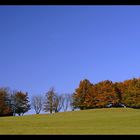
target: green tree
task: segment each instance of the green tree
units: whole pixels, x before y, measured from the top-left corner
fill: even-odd
[[[25,93],[20,91],[16,91],[12,96],[11,99],[12,97],[12,104],[13,108],[12,106],[14,113],[15,113],[19,115],[19,117],[22,113],[22,115],[31,109],[30,107],[28,93],[27,92]]]

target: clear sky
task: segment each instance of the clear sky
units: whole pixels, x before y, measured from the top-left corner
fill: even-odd
[[[0,6],[0,87],[5,86],[10,88],[29,92],[30,97],[34,94],[42,94],[49,90],[53,85],[58,93],[72,93],[78,86],[80,81],[86,78],[90,80],[91,82],[96,83],[103,80],[122,81],[131,78],[140,76],[140,6],[91,6]]]

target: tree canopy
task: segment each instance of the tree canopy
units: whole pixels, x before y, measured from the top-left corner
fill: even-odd
[[[83,109],[94,108],[100,108],[107,107],[107,105],[111,104],[113,108],[114,107],[119,107],[120,104],[123,104],[128,107],[135,108],[140,108],[140,78],[132,78],[134,79],[130,79],[123,82],[117,82],[113,83],[113,82],[108,80],[102,81],[98,83],[94,84],[90,83],[90,81],[86,79],[80,81],[79,87],[75,89],[75,91],[73,95],[73,104],[75,108]]]

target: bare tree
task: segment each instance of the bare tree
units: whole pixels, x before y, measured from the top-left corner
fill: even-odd
[[[56,95],[55,106],[55,112],[59,112],[62,108],[64,103],[64,99],[63,95]]]
[[[72,111],[74,111],[73,100],[73,94],[69,94],[69,103],[70,101],[69,105]]]
[[[67,110],[70,105],[70,96],[71,98],[70,94],[63,94],[64,101],[63,102],[62,109],[63,107],[64,112],[67,111]]]
[[[42,96],[38,95],[36,95],[32,97],[32,105],[37,115],[38,114],[39,114],[42,109],[43,104],[43,100]]]

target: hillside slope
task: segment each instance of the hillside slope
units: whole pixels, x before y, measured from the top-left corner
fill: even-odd
[[[17,116],[13,117],[0,117],[0,134],[140,134],[140,110],[136,109],[120,108],[109,108],[107,109],[99,109],[87,110],[79,111],[67,112],[57,113],[52,115],[48,114],[33,115],[29,115],[20,117]]]

